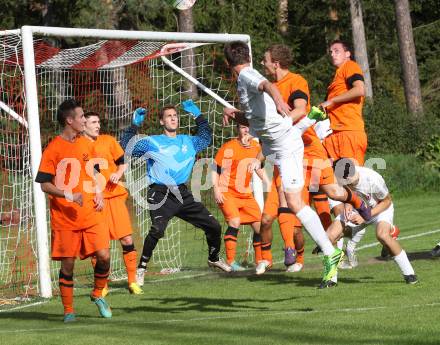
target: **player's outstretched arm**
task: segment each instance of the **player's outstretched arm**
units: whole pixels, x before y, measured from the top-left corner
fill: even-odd
[[[134,111],[133,116],[132,125],[124,131],[120,143],[121,147],[124,149],[126,154],[133,157],[142,157],[149,149],[149,141],[148,137],[136,140],[134,139],[137,133],[139,128],[142,124],[144,120],[147,113],[147,110],[143,108],[138,108]],[[135,140],[135,142],[131,141]]]
[[[225,126],[229,125],[229,119],[232,119],[238,123],[242,125],[249,126],[249,123],[245,116],[244,112],[242,112],[239,110],[235,108],[224,108],[223,113],[223,126]]]
[[[212,138],[212,131],[207,120],[203,117],[200,110],[194,103],[194,102],[190,99],[182,102],[183,110],[193,116],[195,120],[197,127],[197,134],[191,137],[196,152],[200,152],[207,148],[211,144]]]

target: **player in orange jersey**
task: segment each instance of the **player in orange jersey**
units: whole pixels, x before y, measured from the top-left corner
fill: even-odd
[[[64,308],[64,322],[70,322],[75,321],[75,313],[73,307],[73,273],[75,260],[78,256],[82,259],[95,254],[97,261],[94,271],[94,288],[90,297],[97,306],[102,317],[108,318],[112,316],[111,310],[102,295],[102,290],[106,286],[110,268],[109,235],[107,230],[103,223],[102,212],[104,201],[95,181],[95,163],[93,150],[88,139],[80,135],[83,130],[86,121],[83,110],[79,104],[73,99],[68,99],[60,104],[57,114],[57,119],[63,131],[52,140],[44,150],[36,180],[40,184],[43,191],[49,195],[52,237],[51,250],[52,259],[61,261],[61,268],[59,274],[59,284],[61,297]]]
[[[252,173],[248,171],[249,164],[254,161],[261,149],[260,145],[249,135],[249,127],[237,123],[238,137],[223,144],[215,156],[215,164],[213,168],[212,176],[215,199],[221,210],[228,225],[224,238],[226,252],[227,262],[231,267],[233,271],[241,271],[245,269],[235,260],[237,240],[240,225],[249,224],[254,231],[253,242],[255,253],[255,263],[261,262],[261,239],[259,234],[260,230],[261,212],[260,208],[253,196],[250,184]],[[263,170],[261,169],[256,172],[263,180]]]
[[[315,206],[325,229],[331,224],[330,210],[327,199],[327,195],[336,200],[353,203],[356,209],[362,207],[362,201],[348,190],[345,190],[336,183],[331,163],[328,159],[326,152],[315,132],[313,127],[308,127],[304,132],[302,137],[304,142],[304,161],[305,183],[303,193],[303,200],[309,205],[309,188],[311,184],[315,197]],[[290,72],[288,67],[292,61],[289,47],[282,45],[273,45],[265,53],[262,63],[265,68],[265,72],[275,80],[274,84],[278,89],[284,100],[292,107],[293,111],[302,114],[307,114],[310,109],[310,96],[307,82],[301,75]],[[279,214],[280,227],[285,243],[285,264],[289,271],[300,271],[303,266],[303,260],[304,242],[301,230],[301,224],[297,218],[289,213],[289,209],[285,207],[286,203],[281,196],[279,205],[275,186],[279,189],[280,183],[278,174],[275,170],[273,186],[266,200],[262,221],[262,232],[270,227],[275,217]],[[295,261],[295,245],[299,254]],[[294,244],[293,237],[293,231],[296,235]]]
[[[334,78],[328,88],[326,101],[320,105],[327,110],[330,120],[331,128],[333,132],[325,138],[323,143],[328,153],[329,157],[335,160],[342,158],[350,158],[354,160],[357,165],[363,165],[367,146],[367,137],[365,132],[362,114],[365,92],[363,72],[360,67],[356,62],[351,60],[351,53],[348,44],[339,40],[331,42],[330,48],[330,52],[333,65],[337,68]]]
[[[121,244],[123,252],[123,258],[127,272],[128,288],[131,294],[142,294],[143,292],[136,282],[137,254],[134,245],[132,235],[133,232],[129,213],[125,203],[128,196],[128,192],[119,182],[128,166],[124,162],[124,151],[114,137],[107,135],[100,135],[100,119],[99,114],[92,112],[85,113],[86,120],[84,135],[92,142],[96,157],[103,160],[99,162],[100,168],[100,173],[103,179],[104,191],[103,190],[104,202],[104,217],[109,230],[111,240],[119,240]]]

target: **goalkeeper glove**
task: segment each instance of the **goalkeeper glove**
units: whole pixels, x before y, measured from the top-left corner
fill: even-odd
[[[326,119],[327,119],[327,115],[324,109],[320,107],[313,106],[307,116],[310,119],[318,121],[322,121]]]
[[[144,108],[137,108],[133,113],[133,117],[132,124],[138,127],[140,127],[145,118],[146,113],[147,115],[147,110]]]
[[[195,119],[202,114],[199,108],[194,104],[193,100],[190,99],[183,102],[182,101],[183,109],[183,110],[189,113],[191,113],[194,118]]]

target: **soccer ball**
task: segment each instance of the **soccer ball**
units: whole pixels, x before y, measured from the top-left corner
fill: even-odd
[[[179,10],[186,10],[190,8],[195,4],[196,0],[166,0],[166,2],[175,8]]]

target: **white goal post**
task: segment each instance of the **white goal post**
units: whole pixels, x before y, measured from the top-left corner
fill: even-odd
[[[48,37],[105,40],[121,40],[128,41],[133,40],[151,42],[179,42],[203,44],[225,43],[233,41],[242,41],[247,43],[251,50],[251,44],[249,35],[233,34],[191,33],[110,30],[73,28],[50,27],[24,26],[20,30],[0,31],[0,37],[14,33],[20,35],[22,41],[25,93],[26,117],[18,113],[11,107],[0,100],[0,108],[7,113],[15,120],[28,129],[32,177],[32,181],[35,180],[42,154],[42,145],[40,129],[39,98],[36,71],[34,44],[36,38]],[[38,253],[38,266],[39,296],[50,299],[52,292],[51,273],[49,255],[49,236],[47,222],[46,198],[38,183],[32,182],[32,193]],[[162,61],[173,69],[187,80],[212,97],[223,106],[233,106],[228,102],[208,87],[204,85],[170,60],[167,56],[161,56]],[[254,178],[254,190],[258,202],[262,207],[262,184]]]

